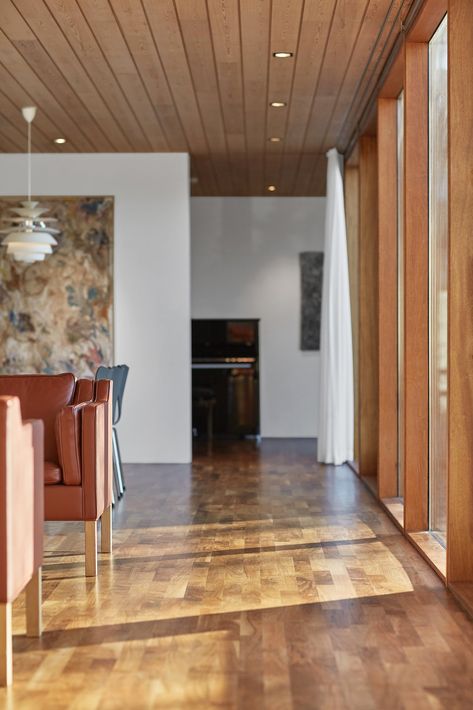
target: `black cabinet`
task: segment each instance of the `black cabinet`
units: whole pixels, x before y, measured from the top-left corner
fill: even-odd
[[[259,436],[259,375],[258,320],[216,320],[218,319],[192,320],[192,384],[193,406],[193,430],[199,436],[205,436],[210,425],[214,435],[224,437]]]

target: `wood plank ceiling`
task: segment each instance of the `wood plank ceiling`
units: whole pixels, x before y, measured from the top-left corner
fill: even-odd
[[[413,0],[0,0],[0,152],[19,152],[25,150],[25,127],[18,109],[26,104],[39,106],[33,133],[34,150],[42,152],[80,152],[187,151],[192,157],[192,192],[196,195],[264,195],[270,183],[277,187],[276,195],[319,195],[325,192],[325,150],[334,145],[344,152]],[[276,59],[271,53],[282,50],[294,53],[292,58]],[[52,140],[63,136],[68,142],[58,147]],[[272,100],[286,103],[281,109],[269,106]],[[281,138],[280,142],[269,142],[270,137]]]

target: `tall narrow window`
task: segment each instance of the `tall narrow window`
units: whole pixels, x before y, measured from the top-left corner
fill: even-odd
[[[398,464],[397,468],[398,484],[398,496],[403,499],[404,491],[404,469],[403,464],[404,442],[404,422],[403,418],[404,404],[404,260],[403,256],[404,252],[404,94],[402,91],[397,100],[397,252],[398,256],[397,263],[398,297],[398,378]]]
[[[430,41],[429,50],[429,259],[430,263],[429,286],[429,380],[429,417],[430,421],[429,448],[430,529],[445,543],[446,531],[448,443],[447,412],[447,324],[448,272],[448,112],[447,77],[447,18],[445,18]]]

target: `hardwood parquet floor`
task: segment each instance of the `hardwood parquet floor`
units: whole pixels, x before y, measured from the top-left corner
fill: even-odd
[[[48,524],[44,573],[44,634],[41,640],[24,638],[23,599],[14,604],[14,687],[0,691],[0,707],[25,710],[145,708],[204,710],[215,708],[254,710],[405,710],[473,708],[473,626],[434,573],[404,539],[348,467],[321,467],[315,464],[312,442],[285,440],[256,444],[245,442],[198,454],[193,466],[128,466],[128,491],[114,512],[114,555],[100,555],[98,580],[83,578],[82,529],[74,524]]]

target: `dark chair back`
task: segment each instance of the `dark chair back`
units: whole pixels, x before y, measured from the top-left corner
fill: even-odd
[[[128,365],[117,365],[112,367],[101,366],[97,369],[95,377],[96,380],[103,380],[105,379],[113,381],[113,425],[116,425],[119,421],[121,417],[124,391],[129,369]]]

